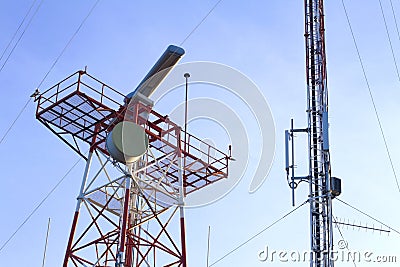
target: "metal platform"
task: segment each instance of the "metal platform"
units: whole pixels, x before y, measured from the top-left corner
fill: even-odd
[[[128,118],[142,126],[149,137],[150,148],[144,161],[147,165],[142,168],[149,182],[159,181],[162,175],[168,180],[161,181],[174,190],[178,187],[178,167],[176,155],[180,149],[184,156],[184,185],[186,193],[190,193],[213,183],[228,176],[228,155],[193,136],[183,131],[180,127],[169,120],[168,116],[163,116],[150,108],[140,103],[125,103],[125,95],[83,71],[78,71],[47,90],[39,96],[36,114],[37,119],[80,155],[85,158],[85,153],[89,148],[98,150],[108,156],[105,144],[106,136],[116,123]],[[147,112],[146,116],[141,116],[142,112]]]

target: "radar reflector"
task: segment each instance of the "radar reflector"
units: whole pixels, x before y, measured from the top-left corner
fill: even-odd
[[[132,163],[138,160],[142,155],[146,153],[149,145],[149,141],[147,136],[143,127],[135,123],[127,121],[123,121],[118,123],[113,129],[107,137],[106,144],[107,149],[110,154],[112,158],[122,163]]]

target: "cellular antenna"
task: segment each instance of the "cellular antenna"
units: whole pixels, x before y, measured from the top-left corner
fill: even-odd
[[[324,13],[323,0],[305,0],[305,27],[306,61],[307,99],[307,105],[308,123],[307,128],[299,129],[294,129],[293,119],[291,122],[291,129],[285,131],[285,167],[287,175],[287,179],[292,192],[292,204],[295,205],[295,190],[299,183],[303,182],[307,182],[309,187],[309,195],[308,200],[310,207],[310,245],[311,249],[310,258],[310,267],[334,267],[333,246],[333,231],[332,208],[332,200],[341,193],[341,180],[331,176],[331,170],[329,146],[328,101],[327,75],[326,66],[325,39]],[[295,146],[294,142],[295,134],[304,133],[308,135],[308,163],[309,171],[307,175],[299,176],[295,175]]]

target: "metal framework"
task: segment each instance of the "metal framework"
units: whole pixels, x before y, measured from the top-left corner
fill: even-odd
[[[293,129],[293,119],[291,129],[286,131],[286,170],[289,178],[291,168],[291,179],[288,183],[292,189],[293,204],[294,206],[294,190],[299,182],[306,181],[309,185],[310,223],[310,239],[311,243],[310,264],[311,267],[334,267],[333,254],[332,200],[340,192],[333,189],[332,180],[340,182],[338,178],[331,177],[330,159],[329,152],[328,119],[328,96],[326,62],[325,45],[324,11],[323,0],[304,0],[305,16],[306,69],[307,91],[307,103],[308,125],[307,129]],[[294,152],[294,141],[295,133],[307,133],[309,146],[309,171],[308,175],[300,177],[295,175]],[[289,140],[292,140],[292,149],[289,153]],[[291,165],[289,162],[289,154],[291,153]]]
[[[310,214],[311,248],[313,252],[310,266],[323,267],[333,267],[334,263],[332,255],[333,249],[332,204],[331,180],[329,150],[328,127],[328,97],[325,44],[324,9],[323,4],[323,0],[306,0],[305,3],[306,56],[307,60],[306,66],[307,70],[308,123],[309,135],[309,173],[311,180],[309,184],[310,196]]]
[[[180,127],[169,120],[168,116],[163,116],[141,102],[123,103],[126,99],[124,95],[83,71],[78,71],[55,85],[39,96],[36,114],[36,118],[87,161],[78,198],[67,247],[63,266],[186,266],[185,235],[185,226],[183,216],[183,197],[228,176],[228,155],[185,132]],[[143,127],[149,138],[149,148],[139,161],[126,165],[117,162],[111,158],[105,146],[105,140],[107,135],[117,123],[124,120],[131,121]],[[178,209],[181,209],[181,217],[177,218]]]

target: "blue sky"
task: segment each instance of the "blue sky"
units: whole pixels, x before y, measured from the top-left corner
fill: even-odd
[[[241,243],[292,209],[289,190],[285,179],[283,149],[283,133],[290,125],[290,119],[294,117],[296,127],[306,126],[306,106],[303,10],[303,1],[285,0],[265,1],[222,1],[214,11],[183,45],[187,53],[181,62],[206,61],[219,62],[236,68],[255,82],[266,97],[274,116],[276,131],[276,148],[275,159],[267,180],[254,195],[247,192],[252,173],[251,167],[238,186],[227,196],[218,202],[205,207],[187,210],[187,237],[189,266],[205,266],[208,226],[211,225],[211,244],[210,263],[214,262]],[[330,115],[330,136],[333,175],[342,178],[342,199],[395,228],[400,229],[400,218],[396,209],[400,196],[389,162],[367,88],[346,20],[341,1],[327,1],[325,5]],[[112,1],[101,1],[40,88],[44,90],[70,74],[87,66],[89,73],[127,94],[136,86],[169,44],[180,44],[217,1],[158,1],[154,2]],[[0,197],[1,218],[0,225],[0,243],[5,242],[18,226],[74,163],[79,157],[34,118],[35,106],[31,102],[0,147],[2,193]],[[40,9],[0,75],[2,89],[0,101],[0,134],[4,133],[86,15],[95,1],[44,1]],[[396,171],[400,172],[400,159],[397,118],[399,111],[400,83],[396,73],[378,1],[345,0],[371,88],[384,130]],[[1,266],[40,266],[41,262],[48,217],[52,219],[46,266],[58,266],[62,261],[84,166],[82,160],[60,186],[0,253]],[[307,266],[307,263],[260,262],[256,254],[266,246],[276,250],[307,250],[309,246],[308,208],[305,206],[214,266]],[[344,228],[342,232],[351,250],[371,251],[378,255],[396,255],[400,262],[399,235],[394,233],[387,235]],[[0,1],[0,52],[5,48],[32,1]],[[381,226],[335,200],[334,215],[352,222]],[[389,0],[382,0],[395,55],[400,58],[400,41],[397,35]],[[306,153],[303,157],[301,147],[306,147],[305,139],[299,138],[298,172],[306,171]],[[307,196],[305,183],[297,190],[297,204],[303,202]],[[360,263],[356,266],[396,266],[392,264]],[[393,1],[396,14],[400,18],[400,3]],[[335,240],[343,239],[335,230]],[[339,266],[354,266],[348,263],[338,263]]]

